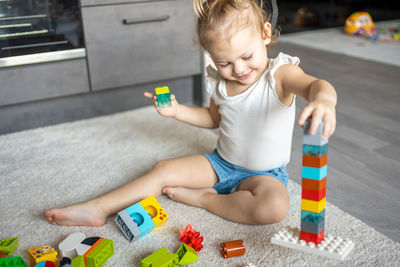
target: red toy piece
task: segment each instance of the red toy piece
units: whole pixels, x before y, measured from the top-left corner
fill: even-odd
[[[225,258],[240,256],[244,254],[246,250],[244,246],[243,245],[243,240],[236,240],[234,241],[224,242],[219,245],[222,247],[221,255]]]
[[[200,236],[200,233],[198,232],[189,224],[190,225],[187,225],[185,229],[181,229],[179,230],[180,234],[179,240],[184,243],[190,246],[196,250],[196,252],[199,252],[203,247],[202,242],[204,238]]]

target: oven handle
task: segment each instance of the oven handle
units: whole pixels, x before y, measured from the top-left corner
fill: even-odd
[[[163,15],[165,16],[154,17],[139,19],[123,19],[122,22],[125,25],[129,25],[145,23],[158,22],[165,21],[169,19],[171,17],[168,15]]]

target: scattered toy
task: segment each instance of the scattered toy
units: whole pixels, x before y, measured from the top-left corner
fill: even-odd
[[[178,253],[177,254],[179,258],[179,265],[188,265],[193,263],[197,261],[198,260],[198,256],[194,248],[191,247],[184,243],[183,243],[176,253]]]
[[[198,252],[203,248],[202,242],[204,238],[200,236],[200,233],[198,232],[189,224],[190,225],[187,225],[185,229],[181,229],[179,230],[180,234],[179,240],[184,243],[192,247]]]
[[[116,217],[115,221],[130,243],[144,236],[152,231],[153,229],[163,225],[168,218],[168,215],[157,201],[153,195],[119,212]]]
[[[141,267],[146,267],[165,266],[167,267],[172,266],[170,267],[178,266],[179,262],[179,258],[177,254],[173,253],[168,253],[168,249],[166,247],[162,247],[162,248],[153,253],[145,258],[141,260]]]
[[[27,265],[25,261],[19,256],[15,256],[17,257],[12,257],[0,258],[0,267],[27,267]]]
[[[4,253],[2,254],[10,255],[15,251],[18,246],[18,238],[8,238],[0,240],[0,252]]]
[[[243,240],[233,240],[235,241],[224,242],[219,245],[222,247],[221,254],[224,258],[228,258],[233,257],[244,255],[246,250],[243,244]]]
[[[40,262],[45,261],[51,261],[58,265],[58,259],[57,257],[58,253],[52,247],[48,246],[38,246],[40,247],[35,247],[28,250],[28,254],[30,263],[33,267],[34,266]]]

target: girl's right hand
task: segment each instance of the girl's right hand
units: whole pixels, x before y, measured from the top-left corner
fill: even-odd
[[[174,95],[171,94],[171,106],[169,107],[163,108],[159,108],[158,105],[156,94],[155,94],[148,92],[144,92],[144,96],[153,100],[153,103],[158,113],[162,116],[167,117],[171,117],[175,118],[177,114],[178,104],[179,104]]]

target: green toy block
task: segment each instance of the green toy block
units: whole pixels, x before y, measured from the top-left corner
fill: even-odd
[[[175,267],[179,265],[179,258],[177,254],[173,253],[168,253],[168,251],[166,247],[162,247],[162,248],[153,253],[147,257],[141,260],[141,267]]]
[[[27,265],[25,261],[19,256],[15,257],[11,257],[1,258],[0,261],[0,267],[27,267]]]
[[[113,241],[109,239],[105,239],[99,244],[98,244],[94,250],[89,253],[86,258],[88,266],[89,267],[99,267],[103,266],[110,257],[114,254],[114,250]]]
[[[18,238],[6,238],[8,239],[4,239],[0,240],[0,251],[7,255],[11,255],[16,249],[18,246]]]
[[[198,260],[198,256],[194,248],[191,247],[184,243],[183,243],[177,252],[179,259],[179,264],[182,265],[186,265],[191,264],[197,261]]]
[[[75,257],[73,260],[72,258],[71,265],[74,267],[85,267],[84,258],[83,256],[79,256]]]
[[[168,86],[163,86],[165,87],[157,87],[155,90],[157,98],[158,106],[160,108],[170,107],[171,106],[171,102],[170,93]]]

